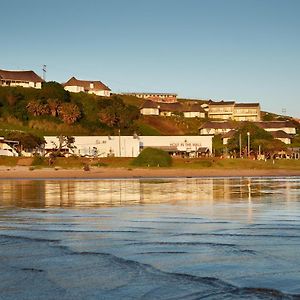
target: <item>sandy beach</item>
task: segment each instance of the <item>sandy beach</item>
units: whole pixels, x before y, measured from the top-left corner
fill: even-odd
[[[31,170],[29,167],[22,166],[12,167],[2,167],[0,169],[0,179],[33,179],[50,178],[48,179],[63,178],[101,179],[126,178],[165,178],[188,177],[259,177],[263,176],[267,177],[274,176],[280,177],[291,176],[300,176],[300,170],[270,169],[193,169],[189,169],[157,168],[159,169],[151,168],[147,169],[139,168],[135,169],[119,168],[111,168],[107,167],[103,168],[91,168],[89,172],[82,169],[59,169],[47,168]]]

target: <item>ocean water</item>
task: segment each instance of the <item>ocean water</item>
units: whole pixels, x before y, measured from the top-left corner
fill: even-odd
[[[284,178],[199,178],[136,180],[0,180],[0,299],[201,299],[300,299],[300,177]]]

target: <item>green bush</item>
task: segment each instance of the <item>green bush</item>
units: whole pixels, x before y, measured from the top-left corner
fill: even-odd
[[[34,157],[31,165],[34,166],[40,166],[44,164],[45,162],[45,161],[44,157],[38,156],[40,155],[35,155]]]
[[[133,166],[154,167],[167,167],[171,166],[172,162],[172,159],[170,155],[166,152],[162,150],[153,148],[145,148],[139,155],[139,156],[134,159],[132,163]]]

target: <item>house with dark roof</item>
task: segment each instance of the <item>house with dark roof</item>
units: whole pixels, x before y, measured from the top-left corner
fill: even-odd
[[[296,126],[290,121],[263,121],[261,122],[254,122],[254,124],[258,126],[271,133],[277,131],[283,131],[288,134],[293,135],[297,134],[296,133]]]
[[[207,121],[209,122],[205,122],[199,129],[200,136],[201,135],[211,135],[224,134],[228,132],[237,128],[238,126],[238,124],[231,121]]]
[[[274,138],[279,140],[286,144],[291,144],[292,137],[284,131],[283,130],[280,130],[276,131],[272,131],[270,132]]]
[[[173,103],[158,103],[159,113],[162,116],[171,116],[176,114],[177,113],[181,113],[182,111],[182,106],[179,102],[175,102]]]
[[[252,121],[252,122],[261,120],[260,105],[259,103],[237,103],[234,101],[220,101],[216,102],[211,100],[208,103],[208,118],[215,119],[225,120],[246,121]]]
[[[169,103],[158,102],[147,100],[141,105],[140,109],[140,113],[143,115],[154,115],[159,116],[157,115],[166,116],[171,116],[179,113],[184,115],[183,116],[187,118],[191,118],[196,117],[205,118],[205,112],[203,108],[202,108],[200,104],[191,103],[185,104],[179,102]]]
[[[144,102],[140,108],[140,113],[143,115],[153,115],[158,116],[160,113],[160,105],[158,103],[148,100]]]
[[[261,121],[260,104],[258,103],[235,103],[233,113],[233,120],[238,121]]]
[[[233,119],[233,116],[235,101],[220,101],[216,102],[211,100],[208,103],[208,118],[214,119],[218,119],[229,120]]]
[[[196,117],[201,118],[205,118],[205,111],[201,104],[195,103],[186,103],[188,104],[183,105],[185,104],[182,105],[182,109],[181,109],[183,114],[185,118],[194,118]]]
[[[199,135],[213,135],[222,134],[223,144],[227,144],[228,140],[232,138],[238,128],[242,126],[244,122],[220,121],[208,121],[202,125],[199,129]],[[286,144],[290,144],[293,137],[296,133],[296,127],[292,122],[288,121],[269,121],[267,122],[262,121],[258,122],[251,122],[259,127],[264,129],[272,134],[274,138],[280,140]]]
[[[65,90],[76,93],[83,92],[100,96],[110,97],[111,91],[111,89],[100,81],[79,80],[77,78],[73,77],[63,84]]]
[[[37,75],[34,71],[30,70],[26,71],[16,71],[4,70],[0,70],[0,86],[5,86],[3,87],[9,86],[14,87],[21,86],[19,87],[32,88],[41,89],[42,85],[43,79]]]

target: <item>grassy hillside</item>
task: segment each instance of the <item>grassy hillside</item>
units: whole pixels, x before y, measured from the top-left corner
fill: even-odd
[[[154,116],[140,116],[139,109],[144,100],[133,96],[125,95],[113,95],[109,98],[101,97],[84,93],[70,93],[64,90],[60,84],[53,82],[49,82],[45,84],[41,90],[17,87],[0,87],[0,136],[5,136],[7,132],[14,130],[32,133],[39,136],[50,135],[117,135],[120,129],[122,134],[126,134],[130,135],[134,133],[141,135],[198,135],[198,128],[206,121],[203,119],[193,118],[187,119],[180,115],[170,117]],[[263,112],[263,119],[268,120],[276,120],[284,118],[274,114]],[[192,102],[205,103],[207,100],[193,99],[179,99],[181,103]],[[297,140],[298,145],[300,141]]]
[[[190,120],[179,116],[173,117],[140,116],[139,109],[144,100],[133,96],[123,95],[113,95],[109,98],[101,97],[84,93],[70,93],[64,90],[60,84],[53,82],[47,82],[41,90],[17,87],[0,87],[0,136],[11,130],[23,131],[35,134],[40,136],[47,135],[113,135],[118,134],[119,128],[122,134],[130,134],[137,133],[141,135],[167,135],[198,134],[198,128],[203,121],[196,119]]]

